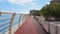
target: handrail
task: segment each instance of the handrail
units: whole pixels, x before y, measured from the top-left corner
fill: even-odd
[[[3,20],[10,19],[12,18],[0,18],[0,20]]]
[[[1,16],[1,11],[0,14]]]
[[[10,23],[8,27],[10,28],[7,30],[9,30],[9,34],[11,34],[12,24],[14,18],[16,14],[17,13],[13,13],[5,12],[0,12],[0,17],[2,13],[3,14],[12,14],[12,18],[10,18]],[[0,18],[4,20],[7,18]],[[3,23],[1,24],[0,25],[1,26],[3,24],[5,24]],[[4,28],[7,26],[3,27]]]
[[[0,23],[0,27],[2,24],[7,24],[7,22],[3,22],[5,23]]]
[[[10,31],[9,34],[11,34],[12,24],[15,14],[15,12],[12,16],[11,21],[10,19],[10,24],[9,27],[10,25],[9,30]]]
[[[9,12],[0,12],[0,14],[15,14],[17,13]]]
[[[3,34],[1,33],[6,32],[10,29],[7,29],[2,32],[0,33]]]
[[[4,20],[9,19],[9,24],[5,26],[0,28],[0,29],[4,28],[8,28],[6,27],[10,28],[8,30],[9,32],[7,33],[12,34],[12,30],[13,31],[12,29],[13,25],[12,27],[13,23],[12,23],[16,14],[17,13],[13,13],[9,12],[11,13],[7,12],[0,12],[0,16],[4,14],[12,14],[11,18],[7,17],[9,18],[0,18],[0,20]],[[19,26],[17,26],[19,29],[20,26],[20,24],[21,18],[23,22],[24,20],[24,16],[26,15],[19,14],[19,17],[17,25]],[[6,22],[2,23],[1,22],[0,26],[8,23]],[[15,26],[16,26],[16,25],[15,24]],[[2,33],[3,33],[3,32],[2,31]]]
[[[9,25],[5,26],[1,28],[0,29],[6,28],[10,26],[7,26]]]

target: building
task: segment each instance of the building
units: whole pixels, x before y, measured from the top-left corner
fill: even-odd
[[[52,0],[51,3],[53,2],[57,2],[60,3],[60,0]]]

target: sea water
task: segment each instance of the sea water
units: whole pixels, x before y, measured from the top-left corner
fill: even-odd
[[[12,17],[12,14],[3,14],[0,16],[0,33],[2,32],[2,33],[5,33],[6,31],[8,31],[9,28],[10,21]],[[16,14],[13,20],[13,18],[12,27],[13,27],[18,24],[20,15],[21,16],[21,18],[20,18],[20,23],[22,23],[23,15],[21,16],[21,14]],[[4,20],[2,18],[8,18]],[[2,24],[3,23],[6,22],[6,24]],[[2,25],[1,25],[2,24]]]

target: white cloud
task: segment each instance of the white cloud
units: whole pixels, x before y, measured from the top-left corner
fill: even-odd
[[[23,6],[27,5],[34,6],[35,4],[35,2],[33,2],[38,0],[0,0],[0,2],[5,3],[3,2],[7,2],[6,1],[11,3],[12,4],[17,4]]]
[[[50,2],[46,3],[49,4],[50,4]]]
[[[36,4],[37,3],[32,2],[28,4],[30,4],[30,6],[34,7]]]
[[[7,1],[14,4],[22,4],[32,2],[37,0],[5,0]]]
[[[38,1],[36,0],[0,0],[0,2],[6,2],[6,1],[11,3],[14,4],[18,4],[25,7],[27,4],[27,6],[31,6],[34,7],[35,3],[34,1]],[[24,13],[25,15],[25,13],[29,13],[29,11],[25,12],[27,11],[22,12],[24,11],[20,12],[20,13]],[[8,11],[2,11],[4,12],[8,12]],[[15,12],[18,13],[19,13],[19,11]],[[14,11],[10,11],[9,12],[13,12]]]
[[[0,0],[1,3],[4,3],[6,1],[4,0]]]

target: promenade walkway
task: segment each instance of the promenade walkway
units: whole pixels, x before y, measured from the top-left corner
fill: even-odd
[[[30,17],[24,22],[24,24],[14,33],[17,34],[47,34],[40,25],[34,18]]]

